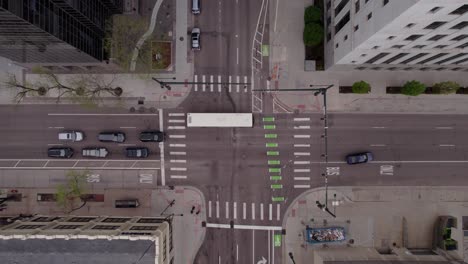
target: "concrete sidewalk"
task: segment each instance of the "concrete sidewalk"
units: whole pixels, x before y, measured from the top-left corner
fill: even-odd
[[[312,263],[314,249],[324,248],[322,244],[312,245],[305,242],[304,233],[306,227],[340,226],[345,228],[346,238],[345,243],[328,244],[328,247],[377,248],[382,249],[394,247],[415,248],[432,248],[433,229],[439,216],[450,215],[457,218],[457,228],[452,230],[452,238],[458,241],[459,248],[456,252],[460,258],[464,259],[464,243],[462,217],[468,215],[468,187],[371,187],[330,187],[329,192],[329,209],[338,216],[334,219],[327,213],[319,209],[316,205],[316,201],[324,202],[325,193],[323,188],[315,189],[306,192],[295,200],[286,211],[282,226],[287,230],[284,240],[283,263],[287,263],[289,258],[288,253],[292,252],[297,263]],[[332,206],[332,201],[337,202],[338,206]],[[351,238],[354,242],[350,243]]]
[[[454,81],[465,87],[468,86],[468,79],[465,72],[415,71],[408,72],[396,71],[332,71],[310,72],[304,71],[305,50],[302,39],[303,33],[303,17],[305,8],[312,4],[311,0],[284,1],[274,0],[270,2],[270,48],[270,75],[273,89],[309,88],[310,85],[334,85],[328,93],[327,107],[329,111],[340,112],[362,112],[367,113],[371,112],[396,113],[408,112],[419,113],[468,113],[468,95],[422,95],[414,97],[386,94],[386,86],[402,86],[407,80],[418,80],[429,86],[436,82],[445,81]],[[275,94],[276,105],[275,109],[280,109],[284,112],[320,112],[323,105],[322,98],[315,97],[312,92],[285,92]],[[369,82],[371,86],[371,93],[366,95],[346,94],[339,94],[338,86],[350,86],[356,81],[362,80]]]
[[[88,192],[95,194],[104,194],[104,202],[89,202],[82,208],[72,213],[73,215],[88,216],[103,216],[107,215],[112,216],[172,216],[174,230],[173,234],[175,255],[174,259],[176,264],[182,264],[193,263],[195,256],[199,249],[205,237],[205,229],[201,227],[201,222],[206,220],[206,211],[204,207],[205,201],[202,193],[196,188],[185,186],[177,186],[172,190],[168,188],[164,187],[153,189],[143,189],[139,190],[135,189],[93,189]],[[17,192],[22,194],[23,198],[21,202],[8,201],[6,210],[0,211],[0,216],[6,216],[26,214],[63,215],[63,211],[57,207],[56,202],[37,202],[37,193],[55,193],[56,189],[40,189],[36,188],[32,189],[18,188]],[[120,199],[127,199],[132,198],[138,199],[141,205],[137,208],[114,208],[114,201]],[[191,214],[191,208],[195,205],[195,210]],[[173,200],[175,205],[169,206]]]

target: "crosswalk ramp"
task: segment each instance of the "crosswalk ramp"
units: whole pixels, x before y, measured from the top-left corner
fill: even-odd
[[[171,179],[178,179],[178,180],[187,178],[187,160],[186,158],[187,154],[186,147],[187,147],[185,130],[186,128],[186,113],[168,113],[167,120],[167,151],[168,155],[167,155],[169,163],[168,169]]]
[[[251,86],[249,81],[249,77],[245,75],[240,76],[236,76],[228,75],[230,76],[216,75],[194,75],[193,82],[193,91],[198,92],[218,92],[218,93],[226,91],[230,93],[247,93],[251,91]]]
[[[215,219],[245,220],[277,221],[281,220],[281,204],[262,203],[242,202],[218,201],[213,201],[209,200],[207,207],[207,214],[208,218]]]

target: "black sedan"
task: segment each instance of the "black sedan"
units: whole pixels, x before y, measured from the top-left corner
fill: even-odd
[[[347,163],[351,165],[355,164],[366,163],[373,160],[373,154],[370,152],[365,152],[363,153],[358,153],[347,155],[346,158]]]

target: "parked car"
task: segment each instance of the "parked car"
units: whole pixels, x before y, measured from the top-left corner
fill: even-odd
[[[199,50],[201,49],[200,40],[200,34],[201,32],[199,28],[193,28],[191,34],[191,38],[192,50]]]
[[[102,147],[95,147],[93,148],[83,148],[82,151],[82,156],[85,157],[101,158],[105,158],[108,154],[108,150],[106,148]]]
[[[121,143],[125,141],[125,134],[122,132],[101,132],[98,136],[99,141],[104,142],[116,142]]]
[[[346,158],[347,163],[351,165],[355,164],[366,163],[373,160],[373,154],[370,152],[365,152],[363,153],[358,153],[347,155]]]
[[[200,0],[192,0],[192,13],[196,15],[199,14],[200,14],[201,9],[200,8]]]
[[[67,131],[63,132],[60,132],[58,135],[58,139],[61,141],[67,141],[78,142],[83,140],[84,139],[84,135],[83,132],[79,131]]]
[[[49,157],[58,158],[70,158],[73,156],[74,152],[72,148],[68,147],[54,147],[48,149],[48,155]]]
[[[144,158],[148,157],[149,153],[149,149],[145,147],[128,147],[130,148],[126,148],[126,156],[129,158]]]
[[[142,132],[141,132],[139,137],[141,142],[161,142],[164,140],[164,136],[163,132],[159,131],[144,131]]]

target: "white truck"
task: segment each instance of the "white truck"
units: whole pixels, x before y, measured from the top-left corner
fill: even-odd
[[[108,150],[106,148],[102,147],[97,147],[95,148],[86,148],[82,149],[82,156],[85,157],[101,158],[105,158],[108,154]]]

